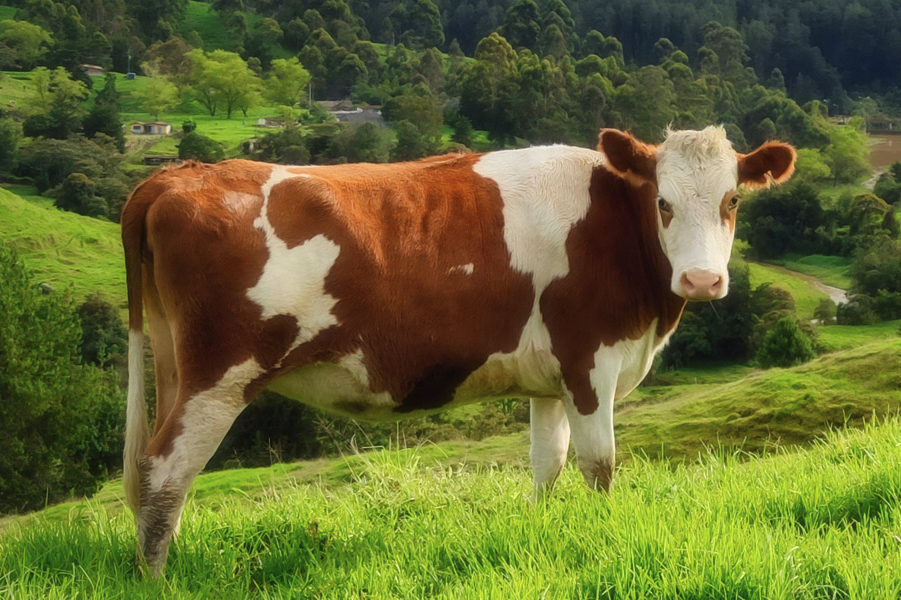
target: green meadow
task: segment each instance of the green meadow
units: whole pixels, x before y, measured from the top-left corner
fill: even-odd
[[[289,466],[200,476],[185,511],[179,539],[172,546],[165,578],[154,581],[141,579],[135,570],[133,520],[113,490],[104,491],[106,498],[66,505],[7,524],[0,540],[0,596],[12,598],[358,598],[387,599],[434,598],[589,598],[593,599],[734,598],[770,600],[897,598],[901,591],[901,421],[888,419],[856,431],[832,432],[803,452],[779,451],[764,459],[713,450],[675,466],[635,459],[619,469],[610,495],[589,492],[575,468],[568,466],[547,502],[529,504],[529,475],[520,465],[471,463],[433,448],[376,451],[333,461],[312,477],[298,477]]]

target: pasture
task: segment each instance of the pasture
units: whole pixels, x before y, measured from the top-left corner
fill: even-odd
[[[529,477],[518,465],[471,466],[432,447],[401,451],[377,451],[332,462],[304,481],[288,467],[201,475],[186,510],[164,581],[144,581],[135,574],[133,520],[108,489],[99,499],[61,506],[10,524],[0,539],[0,596],[14,598],[503,598],[745,598],[749,599],[894,598],[901,592],[901,421],[891,419],[858,431],[834,432],[808,450],[748,460],[738,453],[713,452],[676,466],[636,460],[620,468],[610,496],[589,492],[576,468],[568,466],[549,501],[533,507],[528,503]]]
[[[15,187],[17,194],[0,188],[0,237],[9,242],[16,248],[38,280],[50,284],[59,291],[69,290],[80,300],[97,291],[115,305],[125,308],[125,272],[118,224],[65,212],[55,208],[50,199],[37,196],[20,197],[17,193],[34,193],[30,186],[23,190]]]

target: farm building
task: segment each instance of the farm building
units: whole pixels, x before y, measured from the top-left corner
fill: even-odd
[[[165,135],[171,133],[171,124],[167,122],[133,122],[130,126],[130,132],[134,134],[143,135],[156,134]]]

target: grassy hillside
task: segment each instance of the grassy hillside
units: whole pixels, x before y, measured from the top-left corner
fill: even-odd
[[[710,454],[694,465],[673,467],[636,461],[619,470],[610,496],[589,492],[575,469],[568,466],[549,500],[535,507],[528,505],[529,478],[520,468],[474,467],[422,457],[423,451],[378,452],[333,463],[346,473],[342,481],[301,482],[279,467],[252,473],[260,482],[248,491],[246,473],[236,472],[235,490],[218,474],[201,476],[182,520],[181,535],[172,548],[165,581],[139,581],[134,566],[134,526],[130,514],[91,501],[69,506],[66,513],[39,514],[10,528],[0,539],[0,596],[18,598],[486,598],[723,599],[897,598],[901,590],[898,530],[901,520],[901,422],[894,420],[854,433],[834,434],[808,451],[740,462],[727,455]]]
[[[48,199],[26,199],[0,188],[0,237],[14,246],[40,281],[49,283],[59,291],[69,288],[79,299],[97,291],[118,307],[125,307],[125,274],[118,224],[57,210]]]
[[[773,448],[803,444],[823,435],[830,429],[845,425],[858,426],[875,415],[897,414],[901,407],[901,338],[895,334],[887,339],[874,341],[840,352],[824,355],[800,367],[751,372],[730,383],[712,383],[640,389],[638,398],[625,405],[615,417],[618,446],[624,451],[678,460],[699,455],[707,447],[721,446],[730,452],[737,449],[749,452],[763,452]]]

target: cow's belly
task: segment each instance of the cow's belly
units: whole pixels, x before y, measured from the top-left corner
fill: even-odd
[[[403,405],[386,392],[375,392],[370,388],[369,375],[363,364],[362,355],[358,353],[344,358],[336,363],[320,363],[289,371],[271,382],[268,389],[311,406],[342,415],[365,420],[384,421],[418,416],[435,410],[404,411]],[[502,354],[492,356],[484,365],[470,374],[456,390],[451,401],[436,410],[443,410],[458,405],[516,397],[560,397],[562,391],[560,387],[559,365],[549,352],[526,357]]]

